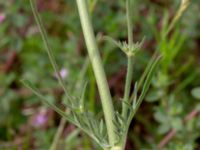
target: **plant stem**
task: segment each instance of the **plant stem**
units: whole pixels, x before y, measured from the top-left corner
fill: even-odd
[[[131,84],[133,73],[133,56],[128,56],[127,54],[128,59],[128,63],[126,79],[125,88],[124,96],[123,100],[124,102],[128,102],[129,100]],[[132,24],[131,17],[132,19],[131,14],[132,16],[131,8],[132,10],[131,6],[131,2],[132,1],[128,0],[126,2],[126,10],[127,20],[128,36],[128,44],[131,45],[133,44]],[[122,116],[125,118],[127,118],[127,113],[128,109],[126,104],[123,104],[122,112]]]
[[[132,25],[133,27],[132,22],[132,20],[131,22],[132,18],[132,11],[130,10],[132,10],[131,6],[132,6],[131,0],[126,0],[126,14],[127,22],[128,36],[128,44],[132,45],[133,43],[133,34]]]
[[[130,91],[132,78],[133,74],[133,59],[132,57],[128,57],[128,64],[126,77],[125,88],[124,96],[123,100],[124,102],[128,102],[129,100]],[[127,113],[128,109],[126,104],[123,104],[123,108],[122,115],[124,118],[127,118]]]
[[[103,67],[96,41],[94,33],[89,14],[86,2],[86,0],[76,0],[80,17],[81,22],[84,35],[90,59],[92,64],[100,95],[106,124],[108,134],[109,142],[112,146],[113,145],[115,144],[117,140],[115,132],[115,127],[113,122],[114,116],[114,110],[112,102],[112,100],[105,73]]]
[[[41,19],[40,18],[39,14],[37,10],[36,5],[34,0],[29,0],[30,2],[32,11],[37,24],[41,34],[46,49],[45,49],[47,53],[52,66],[53,66],[53,68],[58,78],[58,80],[66,95],[69,99],[70,100],[67,90],[65,86],[65,84],[59,72],[59,69],[52,52],[52,50],[49,44],[46,31],[45,30]]]

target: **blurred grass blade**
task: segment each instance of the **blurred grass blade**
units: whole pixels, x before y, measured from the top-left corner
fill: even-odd
[[[89,3],[89,12],[92,13],[93,12],[98,1],[99,0],[90,0]]]
[[[192,0],[182,0],[179,8],[175,15],[170,23],[168,28],[165,34],[166,37],[174,27],[183,14],[187,9],[189,7],[190,3]]]

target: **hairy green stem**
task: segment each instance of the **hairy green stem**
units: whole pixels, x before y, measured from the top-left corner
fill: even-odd
[[[108,132],[109,142],[112,146],[113,145],[116,143],[117,139],[115,132],[115,127],[113,122],[114,116],[114,110],[111,96],[108,84],[105,73],[103,67],[96,41],[88,10],[86,0],[76,0],[80,17],[82,27],[89,55],[93,68],[99,91],[101,99],[102,105],[106,123],[107,130]]]
[[[131,88],[131,84],[133,73],[133,56],[128,56],[127,54],[128,59],[127,72],[126,78],[125,89],[123,101],[126,102],[130,101],[129,100],[130,92]],[[132,13],[131,9],[131,4],[132,4],[130,0],[127,0],[126,3],[126,10],[127,20],[128,36],[128,44],[131,45],[133,44],[132,23],[131,19],[132,17],[131,18]],[[122,115],[124,118],[128,118],[127,117],[128,108],[127,105],[123,103],[122,111]]]

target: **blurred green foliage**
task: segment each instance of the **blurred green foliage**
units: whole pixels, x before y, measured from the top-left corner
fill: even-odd
[[[200,110],[200,77],[199,79],[200,72],[200,51],[200,13],[200,0],[194,0],[175,28],[166,39],[162,38],[166,27],[181,1],[144,0],[141,4],[139,0],[135,2],[133,18],[134,17],[133,33],[135,42],[145,36],[145,41],[143,49],[138,55],[135,61],[134,82],[138,79],[148,62],[154,51],[160,52],[164,57],[158,72],[154,78],[151,88],[142,106],[133,121],[133,126],[129,133],[129,138],[127,142],[127,149],[156,149],[157,145],[161,144],[161,149],[172,150],[194,150],[200,148],[200,117],[198,113]],[[46,107],[42,106],[38,98],[29,91],[21,84],[20,80],[25,78],[29,80],[52,100],[58,103],[61,102],[63,92],[58,85],[55,75],[44,50],[44,46],[35,23],[28,1],[16,0],[0,0],[0,15],[5,17],[0,23],[0,149],[5,150],[14,150],[18,148],[26,150],[32,149],[41,150],[48,149],[51,143],[59,123],[60,117]],[[38,0],[38,7],[46,28],[53,51],[60,68],[67,70],[67,74],[64,80],[69,90],[74,93],[74,85],[78,77],[80,69],[87,55],[85,49],[84,41],[76,8],[75,1],[71,0],[64,0],[52,1]],[[125,74],[126,60],[125,55],[110,44],[102,40],[102,35],[108,35],[120,40],[126,40],[126,28],[125,5],[123,1],[107,0],[98,0],[96,4],[91,6],[91,12],[97,38],[106,69],[112,94],[117,105],[121,97],[124,85],[123,81]],[[98,149],[95,143],[91,143],[85,135],[76,131],[71,125],[67,124],[63,133],[60,148],[66,147],[66,150],[73,150],[83,146],[83,149]],[[94,77],[91,66],[89,66],[85,78],[88,82],[88,86],[86,96],[88,100],[87,106],[92,110],[99,114],[100,103],[98,100],[98,94]],[[48,113],[48,117],[50,121],[41,127],[34,127],[32,123],[34,116],[37,116],[41,109],[45,109]],[[176,132],[173,137],[163,146],[160,142],[174,129]]]

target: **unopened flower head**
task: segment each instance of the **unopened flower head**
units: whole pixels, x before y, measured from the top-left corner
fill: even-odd
[[[141,48],[144,42],[144,37],[143,40],[141,42],[137,42],[132,44],[131,45],[126,42],[120,42],[119,44],[121,48],[126,54],[128,57],[131,57],[135,55]]]

